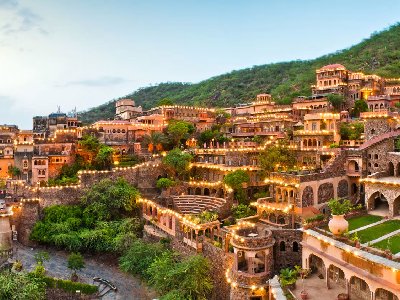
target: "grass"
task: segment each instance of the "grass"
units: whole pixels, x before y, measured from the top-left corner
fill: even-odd
[[[400,235],[395,235],[397,236],[393,236],[385,240],[379,242],[375,244],[372,245],[375,247],[384,250],[388,249],[392,252],[391,253],[395,254],[399,252],[400,252]],[[388,242],[390,239],[390,247],[388,247]]]
[[[400,229],[400,220],[390,220],[388,221],[383,223],[369,228],[361,231],[358,231],[357,234],[362,244],[376,239],[396,230]]]
[[[364,216],[360,216],[351,218],[347,220],[349,223],[349,229],[347,230],[351,231],[373,223],[375,223],[382,220],[384,218],[380,216],[370,215],[366,215]]]

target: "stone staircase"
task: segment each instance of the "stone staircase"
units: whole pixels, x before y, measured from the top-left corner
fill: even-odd
[[[358,149],[360,150],[364,150],[376,144],[391,138],[396,137],[400,135],[400,130],[396,130],[396,131],[387,132],[387,133],[377,136],[363,143]]]
[[[198,214],[206,210],[210,210],[214,211],[219,212],[226,208],[228,202],[223,198],[218,198],[209,196],[191,195],[183,195],[179,196],[173,196],[173,203],[179,212],[183,214]]]

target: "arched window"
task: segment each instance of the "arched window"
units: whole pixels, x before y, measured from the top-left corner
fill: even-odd
[[[292,248],[293,252],[299,252],[299,244],[295,241],[294,240]]]
[[[281,241],[280,244],[279,249],[280,247],[280,251],[286,251],[286,246],[284,241]]]

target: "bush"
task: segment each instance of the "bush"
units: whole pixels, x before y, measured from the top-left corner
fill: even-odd
[[[123,271],[131,273],[135,275],[139,275],[147,279],[150,277],[146,271],[149,267],[156,258],[166,251],[165,247],[159,243],[149,244],[144,242],[140,240],[136,240],[125,254],[121,256],[119,262],[120,266]]]
[[[156,187],[160,189],[164,189],[169,188],[175,185],[175,181],[168,178],[159,178],[156,183]]]
[[[318,214],[318,215],[305,219],[305,223],[308,224],[315,222],[318,222],[324,220],[325,216],[322,214]]]
[[[4,272],[0,274],[0,299],[9,300],[39,300],[46,299],[45,294],[45,285],[41,279],[41,278],[35,276],[35,275],[22,272],[20,273]]]
[[[231,209],[233,217],[236,219],[246,218],[247,217],[252,216],[256,214],[256,211],[249,206],[244,204],[240,204],[236,206],[232,206],[232,209]]]
[[[330,201],[329,199],[328,205],[331,211],[332,215],[343,215],[349,212],[354,209],[354,208],[350,200],[346,199],[342,200],[336,199],[331,199]]]
[[[67,291],[67,292],[76,293],[77,290],[82,291],[80,292],[87,295],[91,295],[94,294],[98,292],[98,287],[94,285],[87,284],[78,282],[74,282],[69,280],[58,279],[45,276],[41,280],[45,283],[48,288],[58,288]]]

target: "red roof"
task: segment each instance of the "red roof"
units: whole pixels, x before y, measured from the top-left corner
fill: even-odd
[[[339,64],[330,64],[325,66],[324,66],[319,70],[328,69],[346,69],[343,65]]]

